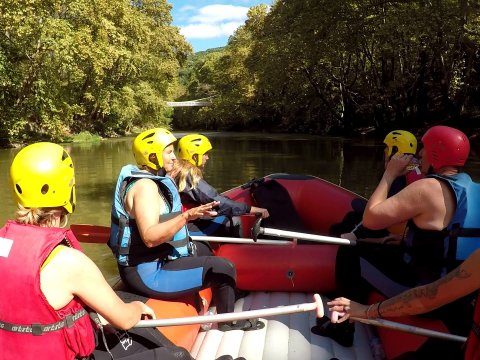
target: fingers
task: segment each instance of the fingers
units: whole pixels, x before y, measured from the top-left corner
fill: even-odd
[[[354,241],[358,240],[356,235],[352,232],[348,233],[345,233],[340,235],[340,238],[348,239],[349,240]]]
[[[151,318],[152,319],[156,319],[156,315],[153,309],[148,306],[144,304],[143,310],[143,314],[144,314]]]
[[[332,323],[340,323],[346,321],[350,316],[351,305],[349,299],[341,297],[342,298],[337,298],[327,303],[330,306],[328,310],[332,313],[331,318]]]
[[[214,201],[209,203],[201,205],[197,207],[189,209],[186,213],[187,213],[188,221],[194,220],[199,218],[205,215],[211,216],[215,216],[219,213],[215,210],[212,209],[217,206],[221,203],[217,201]]]
[[[350,315],[351,314],[345,313],[347,312],[333,311],[331,317],[331,322],[334,323],[341,323],[349,319]]]
[[[253,206],[252,205],[250,212],[250,214],[256,214],[254,215],[262,218],[262,219],[270,216],[269,211],[265,208],[261,208]]]

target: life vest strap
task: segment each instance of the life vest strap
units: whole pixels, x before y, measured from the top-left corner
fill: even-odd
[[[453,227],[450,232],[450,236],[455,238],[460,237],[480,237],[480,228],[467,228]]]
[[[71,328],[77,320],[88,314],[86,310],[83,308],[73,314],[68,315],[62,320],[55,323],[50,324],[46,324],[32,323],[32,325],[23,325],[13,324],[6,322],[0,321],[0,330],[2,330],[19,333],[30,333],[35,336],[40,336],[44,333],[47,333],[62,330],[64,327]]]

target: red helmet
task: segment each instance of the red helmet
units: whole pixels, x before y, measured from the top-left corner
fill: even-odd
[[[435,170],[445,166],[463,166],[468,158],[470,150],[469,140],[465,134],[459,130],[448,126],[434,126],[426,131],[422,138],[422,142],[424,147],[424,154],[431,165]]]

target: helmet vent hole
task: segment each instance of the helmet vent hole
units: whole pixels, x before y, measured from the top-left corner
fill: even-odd
[[[48,184],[44,184],[41,189],[42,196],[43,195],[44,195],[48,193],[49,189],[49,188]]]
[[[17,184],[15,186],[18,193],[21,194],[22,194],[22,190],[20,186]]]
[[[147,141],[147,138],[148,140],[149,138],[148,143],[152,143],[153,141],[153,139],[151,139],[155,134],[155,132],[150,132],[152,133],[149,133],[145,136],[142,138],[142,140]]]

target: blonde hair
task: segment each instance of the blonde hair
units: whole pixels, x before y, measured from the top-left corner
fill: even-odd
[[[177,184],[179,192],[185,191],[187,184],[187,178],[190,177],[191,181],[191,185],[194,190],[200,181],[203,177],[202,171],[199,167],[192,165],[189,161],[181,159],[177,159],[174,164],[174,166],[171,172],[173,178]]]
[[[68,216],[66,212],[63,208],[59,207],[55,208],[26,208],[19,204],[18,205],[15,215],[15,220],[17,223],[24,224],[36,225],[42,227],[65,227],[68,222]],[[59,211],[61,212],[59,221]]]

